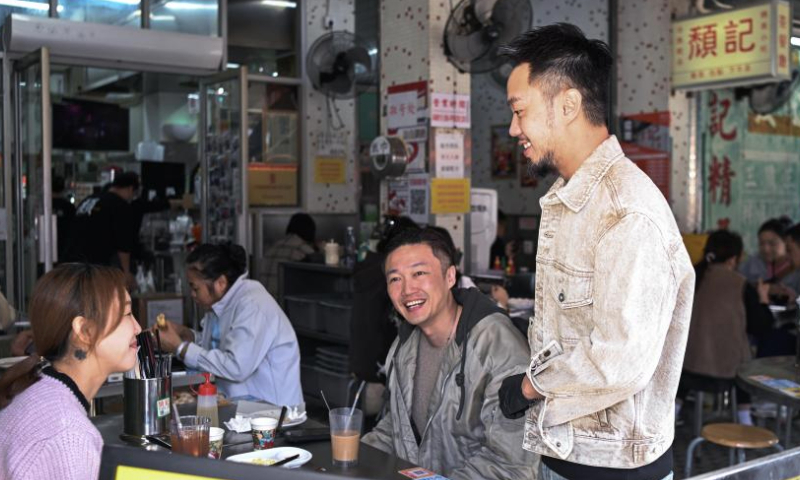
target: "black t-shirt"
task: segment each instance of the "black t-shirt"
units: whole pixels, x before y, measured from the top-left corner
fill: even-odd
[[[88,197],[78,206],[73,227],[68,255],[70,261],[83,261],[91,263],[106,265],[118,265],[117,251],[130,253],[136,245],[138,233],[135,229],[136,225],[134,215],[129,203],[113,192],[106,192],[96,196]]]
[[[672,446],[670,446],[662,456],[650,464],[634,469],[622,469],[590,466],[569,462],[551,457],[542,456],[541,460],[547,467],[568,480],[661,480],[673,471],[673,459]]]

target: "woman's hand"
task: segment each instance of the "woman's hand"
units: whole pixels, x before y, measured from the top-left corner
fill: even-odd
[[[170,321],[166,321],[165,326],[160,328],[154,327],[154,332],[158,330],[162,349],[169,352],[176,353],[178,346],[184,341],[191,341],[193,340],[191,332],[188,328]]]
[[[757,291],[760,303],[767,305],[770,303],[769,297],[770,291],[770,284],[765,283],[759,278],[757,285]]]

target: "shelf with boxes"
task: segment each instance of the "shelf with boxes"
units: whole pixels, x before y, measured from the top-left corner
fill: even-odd
[[[284,262],[279,265],[279,299],[296,332],[301,350],[301,380],[305,396],[319,397],[322,389],[332,407],[348,405],[354,394],[354,383],[349,366],[350,328],[353,302],[352,287],[352,270],[309,263]]]

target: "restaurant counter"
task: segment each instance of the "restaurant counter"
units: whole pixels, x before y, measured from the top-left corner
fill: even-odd
[[[346,468],[336,467],[332,465],[330,440],[290,444],[286,443],[280,435],[276,441],[275,446],[291,445],[309,451],[314,457],[300,468],[322,472],[333,472],[337,474],[352,477],[395,480],[407,479],[397,471],[415,467],[416,466],[362,443],[360,446],[358,466]],[[105,445],[125,446],[132,448],[163,452],[166,449],[150,444],[140,447],[120,439],[120,435],[123,431],[123,414],[108,414],[92,418],[93,423],[101,433]],[[251,433],[235,433],[226,429],[223,448],[223,458],[253,451]],[[236,404],[219,407],[220,422],[228,421],[235,413]],[[309,419],[301,425],[289,428],[319,428],[328,426],[312,419]],[[178,406],[181,415],[194,413],[195,404]],[[265,409],[278,408],[269,404],[265,404]]]

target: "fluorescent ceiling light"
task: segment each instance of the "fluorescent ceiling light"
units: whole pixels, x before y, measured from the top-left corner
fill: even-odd
[[[368,51],[368,54],[373,55],[377,54],[378,53],[378,49],[377,48],[373,48]]]
[[[233,69],[237,69],[241,66],[237,63],[227,63],[226,68]]]
[[[800,37],[793,37],[795,36],[791,37],[791,44],[795,46],[800,46]]]
[[[175,21],[176,17],[173,15],[155,15],[151,14],[150,16],[150,20],[153,21]]]
[[[218,7],[217,4],[208,4],[192,2],[184,1],[171,1],[165,4],[165,8],[172,10],[217,10]]]
[[[32,1],[24,0],[0,0],[0,5],[29,9],[32,10],[49,11],[49,3],[41,3]]]
[[[279,76],[278,72],[273,72],[272,75],[272,77],[277,77]]]
[[[138,5],[140,4],[140,0],[104,0],[107,2],[111,3],[115,3],[129,5]]]
[[[288,8],[297,8],[297,3],[293,1],[277,0],[262,0],[261,3],[263,5],[275,7]]]

